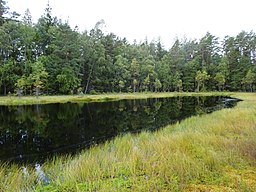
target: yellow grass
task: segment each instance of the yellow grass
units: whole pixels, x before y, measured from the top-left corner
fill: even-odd
[[[220,95],[230,95],[231,93],[210,92],[208,93],[156,93],[152,93],[148,92],[150,93],[116,93],[114,94],[112,93],[96,95],[69,95],[47,96],[41,96],[37,98],[38,97],[32,96],[23,96],[19,98],[20,97],[14,96],[0,96],[0,105],[17,105],[38,104],[56,103],[77,102],[98,102],[114,100],[127,99],[137,99],[154,98],[182,96],[198,96],[205,95],[203,96]]]

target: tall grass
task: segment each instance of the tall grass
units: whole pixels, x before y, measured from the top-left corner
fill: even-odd
[[[0,191],[105,191],[223,191],[256,191],[256,94],[234,94],[234,96],[243,99],[235,108],[218,111],[211,114],[191,117],[177,124],[168,126],[154,133],[144,132],[136,135],[126,134],[104,144],[97,146],[85,151],[74,157],[58,157],[45,163],[42,168],[49,179],[50,184],[39,181],[33,168],[27,168],[27,175],[21,167],[4,165],[0,166]]]

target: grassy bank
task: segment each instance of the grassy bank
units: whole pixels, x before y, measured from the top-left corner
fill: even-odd
[[[205,115],[192,117],[174,125],[170,125],[163,129],[153,133],[144,132],[135,136],[130,134],[115,139],[99,146],[96,146],[74,157],[67,157],[57,158],[44,164],[42,168],[50,184],[40,181],[33,168],[27,168],[23,172],[21,167],[4,165],[0,165],[0,191],[105,191],[221,191],[256,191],[256,93],[252,94],[233,93],[232,96],[243,99],[235,108],[218,111]]]
[[[208,93],[180,93],[176,92],[178,93],[113,93],[97,95],[74,95],[52,96],[41,96],[37,98],[38,97],[32,96],[25,96],[18,98],[20,97],[14,96],[4,96],[0,97],[0,105],[18,105],[39,104],[58,103],[77,102],[98,102],[115,100],[126,99],[140,99],[162,97],[186,96],[202,96],[200,95],[208,96],[215,95],[213,96],[222,95],[230,95],[231,93],[210,92]]]

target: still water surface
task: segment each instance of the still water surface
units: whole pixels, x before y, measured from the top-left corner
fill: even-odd
[[[38,105],[16,106],[0,106],[0,161],[24,163],[41,163],[47,158],[61,154],[73,154],[89,146],[112,138],[115,136],[129,132],[136,133],[145,130],[153,131],[162,127],[168,124],[174,123],[190,116],[207,113],[227,107],[233,107],[236,103],[234,100],[221,97],[177,97],[173,98],[158,98],[138,100],[125,100],[97,103],[77,103],[55,104]]]

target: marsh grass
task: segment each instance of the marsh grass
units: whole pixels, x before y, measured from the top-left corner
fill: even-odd
[[[117,100],[124,99],[139,99],[154,98],[159,97],[157,98],[166,97],[187,96],[214,96],[221,95],[221,96],[225,95],[229,96],[231,94],[229,93],[212,92],[206,93],[173,93],[152,93],[148,92],[150,93],[115,93],[117,94],[109,93],[97,95],[70,95],[48,96],[41,96],[37,98],[38,97],[32,96],[24,96],[20,98],[16,96],[1,96],[0,99],[0,105],[19,105],[40,104],[57,103],[78,102],[100,102]]]
[[[29,176],[25,176],[20,167],[4,165],[0,166],[0,190],[5,191],[120,191],[256,191],[256,94],[245,94],[237,93],[232,96],[244,99],[234,108],[221,110],[205,115],[191,117],[173,125],[168,126],[154,133],[144,132],[135,135],[127,134],[114,139],[98,146],[93,146],[90,150],[86,150],[74,157],[68,156],[58,157],[45,163],[42,168],[51,181],[49,185],[37,180],[35,172],[31,167],[27,169]]]

